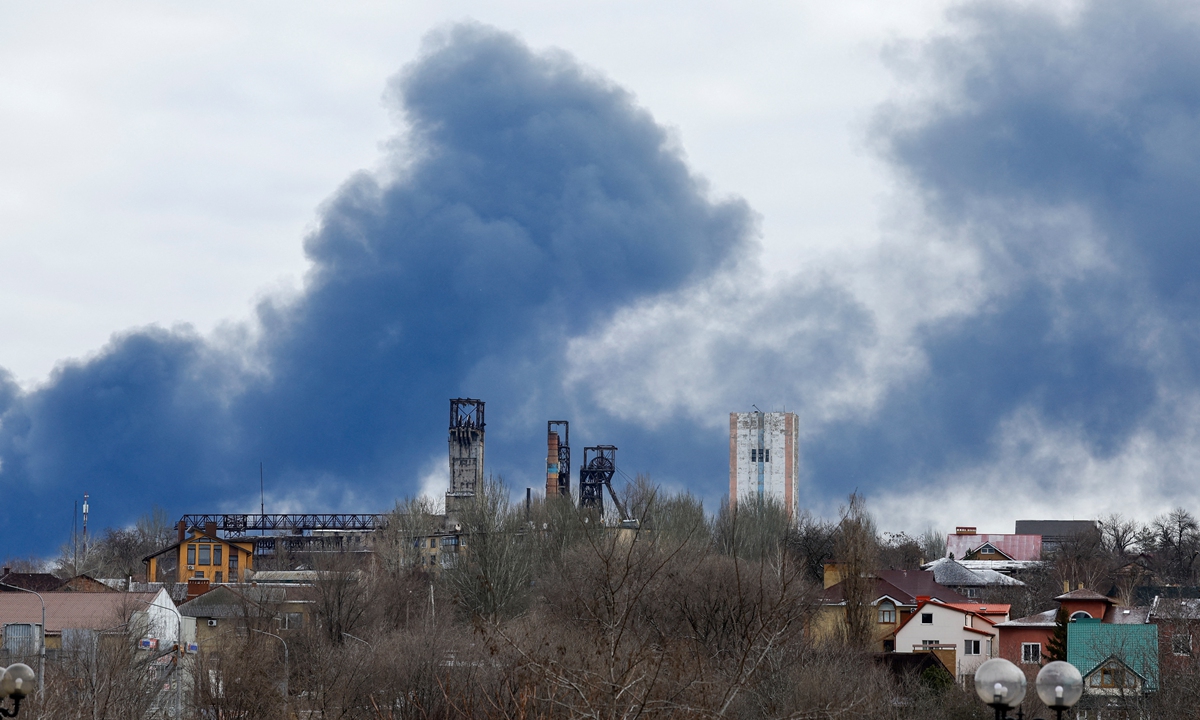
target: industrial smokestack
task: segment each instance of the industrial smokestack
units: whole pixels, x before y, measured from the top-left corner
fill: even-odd
[[[548,430],[547,468],[546,477],[546,486],[545,495],[548,500],[558,495],[559,461],[558,462],[559,436],[554,430]]]

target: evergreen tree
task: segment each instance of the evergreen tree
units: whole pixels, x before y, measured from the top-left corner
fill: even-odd
[[[1047,651],[1043,659],[1045,662],[1056,661],[1067,661],[1067,637],[1069,620],[1065,609],[1061,604],[1055,618],[1055,627],[1047,645]]]

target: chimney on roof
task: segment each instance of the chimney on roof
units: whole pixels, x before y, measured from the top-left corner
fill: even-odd
[[[178,542],[182,542],[185,540],[187,527],[185,521],[181,519],[177,525],[177,538]]]
[[[842,581],[841,564],[839,563],[830,561],[823,564],[823,585],[826,590]]]
[[[209,521],[204,523],[204,530],[205,534],[215,537],[217,532],[217,523],[214,521]]]
[[[915,597],[918,605],[925,603],[931,602],[931,596],[925,595],[920,595]]]
[[[955,532],[956,535],[977,535],[977,528],[973,526],[957,526]]]
[[[210,581],[205,578],[193,578],[188,580],[187,591],[187,600],[191,600],[204,594],[210,590]]]

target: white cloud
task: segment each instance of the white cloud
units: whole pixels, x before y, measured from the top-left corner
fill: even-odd
[[[1200,394],[1190,392],[1171,402],[1160,405],[1152,422],[1133,434],[1114,453],[1101,455],[1086,439],[1082,431],[1049,422],[1027,406],[1006,417],[994,441],[993,451],[985,461],[926,477],[900,478],[891,488],[871,494],[869,506],[883,528],[918,532],[931,525],[945,530],[958,525],[976,525],[981,532],[1012,532],[1017,519],[1095,519],[1115,513],[1145,521],[1176,507],[1200,507],[1200,487],[1193,481],[1200,473]],[[1171,432],[1156,432],[1154,428],[1171,427]]]

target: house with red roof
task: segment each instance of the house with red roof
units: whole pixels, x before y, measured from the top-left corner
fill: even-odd
[[[896,650],[895,631],[916,609],[920,597],[932,598],[949,603],[969,602],[969,598],[936,582],[933,573],[919,570],[885,570],[874,574],[870,601],[873,624],[872,640],[875,651],[888,652]],[[825,569],[825,588],[822,600],[822,607],[812,630],[820,637],[832,637],[844,629],[847,605],[839,567],[831,562]]]
[[[1033,615],[1007,621],[999,624],[999,656],[1009,660],[1023,669],[1031,682],[1045,662],[1049,643],[1054,632],[1058,606]],[[1070,622],[1081,620],[1096,620],[1105,624],[1131,625],[1146,624],[1149,620],[1150,607],[1119,607],[1114,600],[1091,590],[1082,588],[1059,595],[1054,599],[1066,612]]]
[[[895,632],[896,653],[936,652],[948,668],[953,668],[956,679],[960,682],[974,674],[976,668],[986,660],[996,656],[998,630],[995,625],[1007,621],[1010,606],[1006,604],[985,604],[966,602],[947,603],[927,597],[921,597],[913,613],[909,615]]]
[[[1041,559],[1042,551],[1042,537],[1038,535],[996,534],[978,534],[975,527],[964,526],[956,528],[956,532],[947,537],[947,555],[955,560],[982,561],[1037,561]]]

